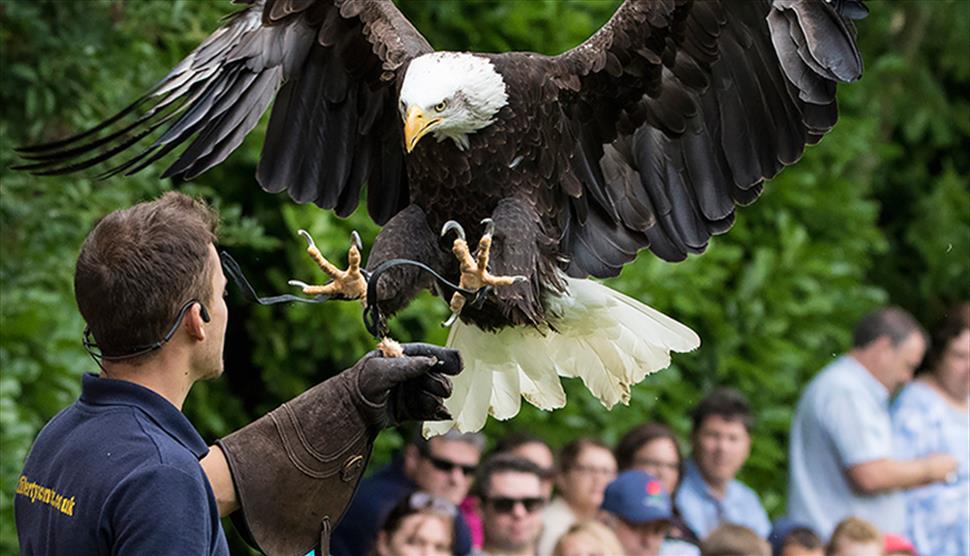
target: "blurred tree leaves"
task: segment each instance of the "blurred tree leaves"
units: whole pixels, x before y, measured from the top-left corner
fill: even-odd
[[[862,82],[840,89],[841,120],[833,132],[772,183],[759,203],[741,211],[732,231],[713,240],[706,255],[667,265],[645,253],[610,284],[695,328],[704,340],[700,351],[676,357],[672,366],[637,385],[631,404],[608,413],[576,380],[565,381],[569,405],[553,414],[527,406],[512,422],[489,422],[486,431],[492,438],[514,429],[527,429],[559,445],[582,434],[614,441],[630,426],[646,420],[666,421],[687,440],[690,408],[714,385],[731,384],[748,394],[759,416],[752,455],[741,477],[758,490],[772,515],[783,513],[788,426],[800,389],[822,365],[845,349],[852,324],[862,313],[884,302],[899,303],[930,325],[953,301],[970,298],[970,139],[970,4],[957,0],[871,4],[872,15],[857,26],[867,69]],[[80,347],[81,322],[72,297],[73,264],[83,237],[102,214],[175,188],[207,197],[223,213],[222,245],[232,252],[261,293],[287,292],[290,277],[312,282],[324,279],[305,254],[296,228],[309,229],[325,252],[340,260],[354,228],[362,233],[366,251],[377,230],[361,210],[346,220],[259,190],[253,175],[263,135],[261,125],[229,160],[188,185],[158,180],[163,162],[134,177],[97,181],[84,176],[37,178],[7,170],[17,162],[12,146],[58,138],[93,124],[126,105],[154,83],[218,25],[219,18],[236,8],[229,3],[192,0],[125,2],[116,0],[42,1],[0,2],[0,42],[3,79],[0,88],[0,280],[0,445],[0,553],[17,551],[12,511],[13,486],[32,439],[47,420],[76,397],[81,373],[97,369]],[[352,363],[374,344],[362,327],[357,303],[330,303],[323,306],[250,306],[234,300],[227,338],[227,373],[221,380],[195,386],[185,410],[206,438],[215,439]],[[530,50],[553,55],[579,43],[609,18],[618,1],[404,1],[401,8],[437,49]],[[397,339],[444,342],[447,333],[438,325],[448,312],[440,300],[424,294],[390,324]],[[384,461],[401,439],[393,430],[381,435],[372,465]]]

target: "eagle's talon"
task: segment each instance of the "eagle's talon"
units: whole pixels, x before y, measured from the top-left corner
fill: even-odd
[[[446,321],[442,322],[441,326],[447,328],[451,327],[457,319],[460,313],[456,312],[452,312],[448,319]]]
[[[337,296],[347,299],[364,299],[367,289],[367,281],[360,268],[361,256],[360,258],[361,240],[359,235],[355,230],[351,234],[351,244],[348,250],[348,265],[346,270],[341,270],[328,261],[320,252],[311,235],[305,230],[301,229],[297,232],[308,242],[307,253],[315,261],[322,271],[333,279],[325,285],[310,285],[298,280],[289,280],[290,285],[302,288],[303,293],[309,295],[324,295]]]
[[[486,218],[480,221],[485,227],[474,254],[470,251],[460,224],[454,221],[449,221],[442,227],[442,237],[452,230],[456,231],[458,237],[453,241],[452,252],[459,262],[460,274],[459,287],[467,292],[473,292],[474,296],[468,299],[460,292],[454,293],[449,304],[453,315],[442,325],[450,327],[468,300],[474,308],[479,308],[493,288],[513,285],[529,281],[528,277],[519,275],[513,276],[495,276],[488,271],[489,261],[495,224],[491,218]]]
[[[478,310],[483,305],[485,300],[488,296],[494,289],[494,287],[490,285],[486,285],[477,291],[474,296],[469,302],[470,306]]]
[[[483,218],[480,223],[486,227],[483,233],[483,237],[487,236],[490,237],[493,235],[495,226],[493,219],[489,218]]]
[[[303,229],[299,229],[297,233],[304,238],[307,242],[309,248],[316,248],[315,242],[312,237],[307,231]]]
[[[449,231],[455,231],[459,239],[466,240],[465,232],[462,226],[457,222],[453,220],[448,220],[443,226],[441,232],[441,237],[445,237]]]

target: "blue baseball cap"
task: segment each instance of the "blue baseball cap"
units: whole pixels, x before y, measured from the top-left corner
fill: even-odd
[[[661,484],[655,477],[643,471],[637,470],[630,470],[622,473],[612,482],[606,488],[601,508],[630,523],[637,524],[672,519],[672,509],[670,497]]]

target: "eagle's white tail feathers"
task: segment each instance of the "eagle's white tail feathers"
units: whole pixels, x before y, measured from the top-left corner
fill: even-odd
[[[594,281],[567,278],[569,291],[568,295],[546,299],[548,313],[560,315],[550,321],[554,330],[542,332],[528,327],[506,328],[494,333],[456,321],[446,344],[461,351],[465,366],[464,371],[453,379],[453,394],[445,403],[455,420],[425,423],[425,436],[442,434],[452,428],[465,432],[477,431],[483,427],[489,414],[500,420],[509,419],[519,412],[522,397],[540,409],[551,410],[565,406],[565,395],[559,377],[580,378],[593,395],[607,408],[629,403],[631,386],[641,381],[649,374],[670,365],[670,351],[685,352],[699,347],[700,339],[691,329],[646,305]]]

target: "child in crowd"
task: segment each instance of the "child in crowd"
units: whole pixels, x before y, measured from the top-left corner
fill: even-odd
[[[772,556],[824,556],[825,546],[818,534],[812,529],[806,525],[799,523],[787,518],[781,518],[774,523],[769,539],[772,549]]]
[[[740,525],[729,523],[722,523],[704,540],[701,546],[701,556],[770,556],[771,549],[768,543],[750,528]]]
[[[884,541],[882,536],[876,527],[867,521],[854,517],[849,517],[838,523],[826,548],[826,556],[883,556]]]
[[[588,520],[573,524],[559,539],[552,553],[553,556],[610,556],[623,554],[624,550],[616,536],[608,527],[594,520]]]

